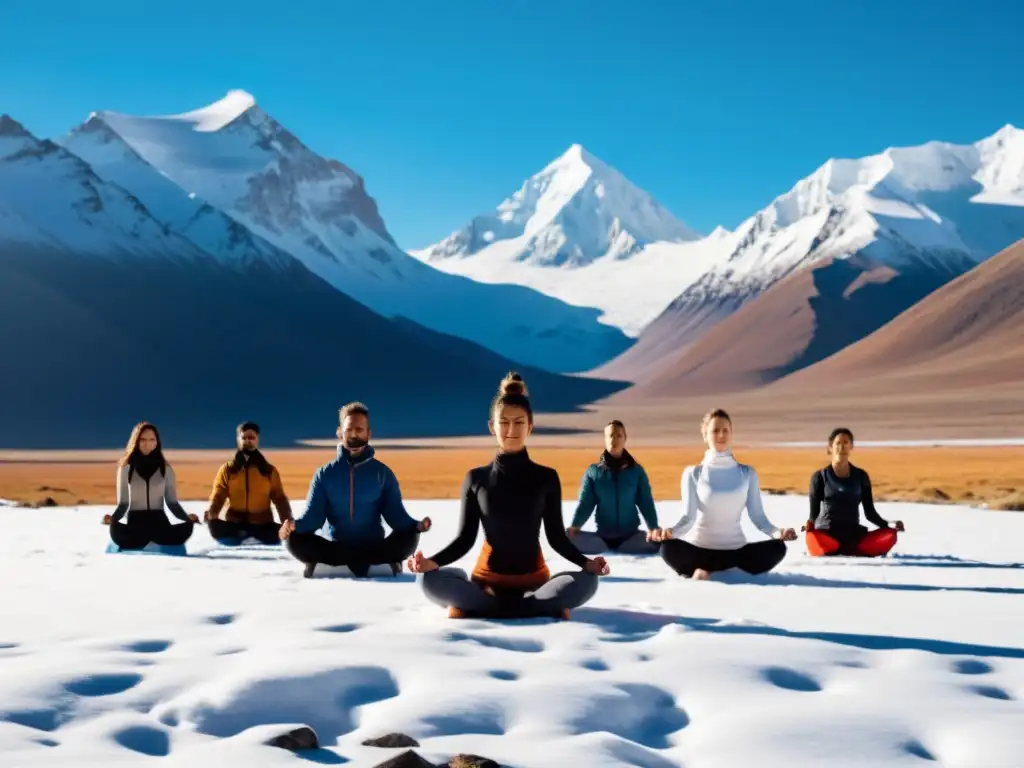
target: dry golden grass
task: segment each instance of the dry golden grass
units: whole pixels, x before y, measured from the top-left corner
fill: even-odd
[[[853,461],[871,474],[877,499],[986,503],[1008,509],[1024,507],[1024,447],[863,448],[856,449]],[[0,497],[29,504],[51,497],[58,505],[114,502],[115,452],[0,452]],[[378,447],[378,456],[395,470],[406,498],[456,498],[466,469],[489,462],[494,453],[490,447],[432,448],[398,448]],[[806,493],[811,472],[828,462],[823,449],[736,448],[737,459],[757,467],[766,493]],[[646,446],[634,449],[650,476],[656,499],[676,500],[680,497],[679,481],[682,468],[701,459],[700,445],[668,447]],[[228,452],[182,451],[167,453],[175,468],[181,499],[206,499],[219,464],[231,457]],[[280,470],[289,497],[303,499],[315,468],[334,457],[332,449],[270,449],[267,456]],[[600,443],[595,448],[532,446],[532,458],[559,470],[565,499],[574,498],[582,472],[599,455]]]

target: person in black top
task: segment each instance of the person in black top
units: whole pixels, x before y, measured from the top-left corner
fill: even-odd
[[[849,458],[854,446],[853,434],[848,428],[837,428],[829,435],[828,448],[832,459],[830,464],[812,475],[809,488],[810,518],[804,527],[808,551],[812,556],[845,555],[876,557],[884,555],[890,551],[897,541],[897,532],[905,530],[901,520],[890,523],[881,517],[874,506],[870,479],[867,472],[851,464]],[[862,504],[867,520],[877,526],[877,530],[869,532],[860,522],[859,508]]]
[[[422,588],[430,600],[449,609],[450,618],[470,616],[507,617],[547,616],[568,618],[570,610],[587,602],[597,590],[598,576],[611,572],[604,557],[586,558],[570,540],[564,528],[560,481],[556,470],[532,462],[525,445],[533,426],[533,412],[522,378],[511,372],[504,380],[491,408],[490,429],[500,448],[492,463],[469,470],[462,483],[460,532],[450,544],[429,559],[419,550],[407,561],[409,570],[418,574]],[[551,576],[540,546],[539,536],[542,524],[548,541],[557,553],[583,570]],[[482,524],[486,538],[470,578],[460,569],[443,567],[463,557],[473,545]]]

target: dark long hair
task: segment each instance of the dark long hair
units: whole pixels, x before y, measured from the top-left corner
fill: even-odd
[[[134,466],[142,455],[139,449],[139,441],[142,433],[148,429],[152,431],[156,437],[157,445],[152,454],[162,474],[165,474],[166,466],[166,460],[162,451],[162,442],[159,431],[156,426],[147,421],[140,421],[133,429],[127,444],[125,452],[119,462],[119,466]]]

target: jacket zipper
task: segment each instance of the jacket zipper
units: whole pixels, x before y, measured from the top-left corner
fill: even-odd
[[[151,510],[152,508],[150,494],[150,479],[146,479],[147,493],[147,502],[146,509]]]
[[[350,521],[354,521],[354,466],[350,463],[349,467],[350,471],[349,502],[350,500]]]
[[[245,511],[248,515],[249,509],[249,468],[247,465],[244,470],[245,476]]]
[[[615,490],[616,506],[616,525],[621,526],[620,509],[620,500],[619,477],[619,472],[613,472]]]

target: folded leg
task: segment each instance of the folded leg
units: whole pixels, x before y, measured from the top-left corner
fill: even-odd
[[[608,550],[608,544],[598,533],[581,531],[571,538],[572,543],[584,554],[589,555],[595,555],[603,553]]]
[[[644,531],[637,531],[623,541],[615,550],[621,554],[636,555],[643,555],[654,554],[659,551],[659,544],[657,543],[648,541]]]
[[[139,525],[131,525],[119,523],[110,524],[110,539],[122,550],[133,550],[142,549],[151,542],[149,526]]]
[[[173,525],[169,523],[163,526],[159,526],[152,536],[152,541],[158,545],[169,546],[176,546],[183,545],[192,535],[194,528],[194,523],[191,521],[182,522]]]
[[[219,519],[212,519],[208,521],[208,526],[211,537],[221,543],[226,544],[237,544],[248,535],[243,523],[227,521]]]
[[[727,569],[735,565],[732,550],[727,551],[713,550],[699,547],[687,541],[676,539],[671,539],[662,543],[660,552],[663,559],[669,566],[679,574],[690,578],[696,569],[701,569],[709,572]]]
[[[535,591],[524,596],[527,609],[534,609],[539,616],[560,616],[566,611],[579,607],[591,599],[597,591],[599,577],[595,574],[583,571],[557,573]]]
[[[479,585],[471,581],[462,569],[447,567],[417,575],[417,579],[424,593],[429,600],[442,607],[455,608],[468,614],[492,616],[499,614],[499,600],[492,594],[487,592]]]
[[[418,543],[419,533],[415,528],[404,531],[394,531],[385,539],[366,541],[330,541],[314,533],[292,533],[287,540],[287,548],[292,555],[304,563],[320,563],[333,566],[366,566],[391,563],[400,563],[414,552]]]
[[[765,573],[775,568],[785,557],[787,553],[786,543],[778,539],[771,539],[749,543],[735,552],[735,565],[746,572],[755,575]]]
[[[857,554],[868,557],[878,557],[888,553],[896,544],[898,535],[896,529],[886,528],[882,528],[867,533],[860,541],[857,546]]]
[[[244,527],[248,536],[255,538],[263,544],[280,544],[280,525],[275,522],[260,524],[249,524]]]
[[[806,533],[805,541],[808,553],[812,556],[818,557],[836,554],[839,550],[841,545],[837,539],[822,531],[815,530],[811,530]]]

